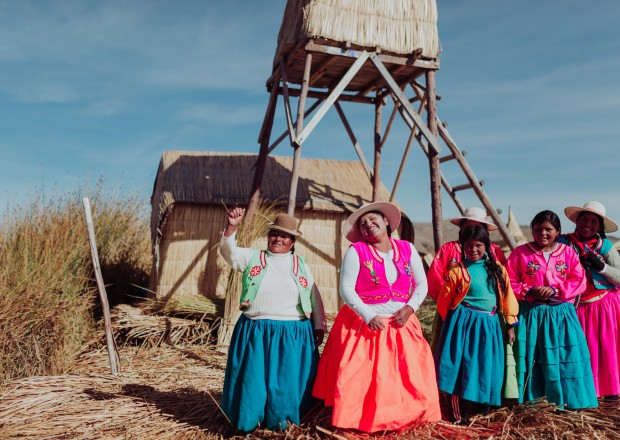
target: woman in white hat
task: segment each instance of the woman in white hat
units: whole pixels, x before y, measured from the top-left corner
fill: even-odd
[[[220,253],[234,270],[243,272],[240,308],[243,312],[235,326],[229,349],[222,400],[222,408],[231,422],[241,431],[251,431],[260,426],[275,430],[287,428],[289,423],[299,424],[301,418],[314,404],[311,392],[318,361],[318,347],[322,341],[326,326],[322,302],[309,267],[303,258],[294,254],[295,238],[301,235],[294,216],[279,214],[268,227],[267,250],[240,248],[236,246],[236,232],[246,210],[237,207],[228,213],[227,224],[220,242]]]
[[[401,215],[397,206],[388,202],[375,202],[363,206],[349,216],[344,226],[344,234],[351,243],[342,263],[340,283],[340,294],[345,304],[338,313],[322,354],[313,391],[314,396],[324,399],[327,406],[332,406],[332,426],[350,428],[366,432],[398,430],[413,423],[436,422],[441,418],[433,358],[428,344],[423,336],[419,322],[414,313],[426,296],[427,286],[421,258],[410,242],[391,238],[391,232],[400,225]]]
[[[460,263],[462,254],[461,245],[459,239],[443,244],[436,254],[427,273],[428,287],[428,293],[431,298],[436,301],[440,290],[444,283],[445,277],[449,271]],[[488,232],[497,230],[497,226],[491,222],[484,209],[477,207],[471,207],[464,210],[463,216],[451,219],[450,222],[461,229],[465,226],[480,225],[486,226]],[[505,266],[506,262],[506,258],[502,250],[492,242],[490,249],[497,261],[501,264]]]
[[[620,256],[606,237],[606,233],[618,231],[618,225],[606,216],[606,208],[602,203],[595,201],[588,201],[581,207],[569,206],[564,211],[567,218],[576,224],[575,231],[562,237],[563,242],[570,245],[578,254],[581,262],[586,271],[587,284],[585,292],[581,295],[576,312],[587,339],[590,352],[590,359],[597,396],[617,400],[620,393]]]

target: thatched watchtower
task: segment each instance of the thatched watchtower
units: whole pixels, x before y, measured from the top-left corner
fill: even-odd
[[[440,46],[437,27],[437,5],[435,0],[289,0],[285,9],[274,58],[272,74],[266,83],[270,98],[259,136],[260,150],[251,191],[247,217],[250,222],[259,197],[267,157],[287,136],[294,151],[287,212],[294,213],[302,146],[331,108],[335,108],[372,185],[371,201],[379,200],[381,157],[396,116],[400,115],[409,138],[402,153],[401,165],[389,198],[393,201],[413,140],[417,141],[429,161],[434,244],[436,249],[443,244],[441,188],[445,190],[462,213],[465,209],[455,193],[472,188],[508,243],[515,244],[482,188],[483,183],[476,178],[459,148],[437,116],[437,96],[435,88],[435,74],[439,67]],[[341,103],[367,104],[374,112],[375,124],[369,133],[374,151],[372,162],[366,159],[360,140],[353,132]],[[469,182],[451,187],[440,169],[440,164],[454,159]],[[278,96],[282,96],[285,130],[276,140],[271,139]],[[448,147],[450,153],[440,158],[442,142]],[[391,109],[387,124],[383,123],[383,110]],[[297,98],[296,118],[291,104],[292,98]],[[316,101],[308,106],[310,98]]]

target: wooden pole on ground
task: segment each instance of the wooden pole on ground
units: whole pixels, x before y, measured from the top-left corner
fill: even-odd
[[[90,246],[91,256],[94,268],[97,284],[102,305],[104,320],[106,340],[112,374],[117,377],[120,373],[120,360],[113,334],[108,300],[103,279],[101,272],[91,212],[90,203],[88,197],[82,199],[83,203],[88,234]]]
[[[439,154],[434,148],[429,148],[429,157],[431,196],[432,212],[433,232],[435,252],[437,252],[443,243],[442,214],[441,187],[441,180]],[[435,76],[436,72],[433,70],[426,71],[426,84],[427,88],[426,92],[427,106],[427,123],[430,131],[436,140],[438,134],[436,96]]]

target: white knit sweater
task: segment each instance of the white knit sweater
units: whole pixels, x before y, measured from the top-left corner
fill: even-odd
[[[277,254],[267,251],[268,269],[261,282],[255,299],[243,313],[247,317],[251,319],[298,320],[306,318],[301,306],[297,285],[291,276],[292,266],[291,254]],[[220,243],[220,253],[233,270],[243,272],[251,260],[254,249],[237,247],[236,240],[236,232],[228,237],[222,236]],[[305,264],[307,282],[313,289],[312,301],[313,315],[323,315],[323,319],[313,319],[314,328],[326,328],[319,322],[325,320],[319,293],[309,266]]]

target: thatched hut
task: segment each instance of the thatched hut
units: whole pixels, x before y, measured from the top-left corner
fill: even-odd
[[[203,295],[210,298],[224,298],[229,271],[217,248],[227,214],[227,208],[245,205],[250,188],[253,168],[258,155],[225,153],[168,151],[163,153],[153,191],[151,226],[154,257],[154,266],[151,277],[151,290],[155,291],[159,299],[168,299],[175,295]],[[351,211],[370,201],[372,186],[359,162],[312,159],[301,159],[296,211],[303,233],[296,245],[296,252],[307,258],[322,293],[327,312],[336,312],[339,308],[338,283],[339,266],[349,244],[341,233],[342,223]],[[263,198],[278,204],[288,193],[292,161],[291,157],[268,156],[262,188]],[[410,220],[405,217],[398,232],[401,237],[413,241],[413,227]],[[252,243],[254,247],[265,247],[264,236]],[[380,199],[387,200],[389,196],[387,190],[381,185]],[[280,212],[287,211],[284,204]]]

